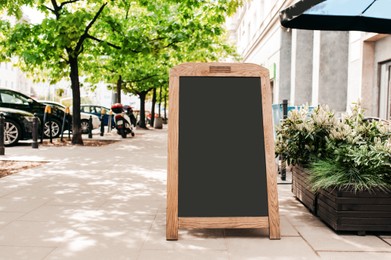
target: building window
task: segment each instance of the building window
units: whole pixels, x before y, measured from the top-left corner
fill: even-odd
[[[274,100],[274,80],[270,80],[270,85],[271,97],[272,103],[276,102]]]
[[[390,120],[391,118],[391,61],[389,61],[389,62],[381,64],[380,67],[380,80],[379,111],[379,117],[381,118]]]

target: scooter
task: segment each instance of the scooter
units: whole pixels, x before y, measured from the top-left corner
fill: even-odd
[[[129,133],[132,137],[135,136],[134,129],[133,131],[133,126],[131,123],[130,117],[128,116],[124,110],[123,105],[119,103],[116,103],[112,105],[111,110],[115,113],[114,117],[115,127],[117,129],[117,133],[123,137],[124,138],[126,138]]]

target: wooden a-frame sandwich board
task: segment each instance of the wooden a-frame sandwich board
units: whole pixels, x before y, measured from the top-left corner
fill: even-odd
[[[280,226],[277,189],[271,104],[270,82],[268,70],[258,65],[242,63],[185,63],[170,69],[169,102],[167,199],[166,240],[178,240],[178,228],[268,228],[270,239],[280,239]]]

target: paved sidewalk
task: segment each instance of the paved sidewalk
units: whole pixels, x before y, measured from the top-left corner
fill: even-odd
[[[135,138],[122,139],[116,135],[93,138],[118,139],[119,142],[99,147],[72,146],[68,147],[42,147],[34,150],[28,146],[6,148],[6,155],[0,156],[0,160],[29,159],[51,161],[44,166],[27,170],[0,179],[0,259],[12,260],[17,259],[40,259],[51,260],[58,259],[107,260],[128,259],[232,259],[365,259],[391,259],[391,236],[358,236],[354,234],[336,234],[310,213],[292,196],[290,184],[278,184],[282,240],[269,240],[265,230],[252,229],[248,230],[179,230],[179,241],[165,241],[165,214],[167,143],[167,129],[159,130],[150,130],[137,130]]]

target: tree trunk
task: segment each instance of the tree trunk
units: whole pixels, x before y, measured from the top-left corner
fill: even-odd
[[[140,100],[140,116],[139,127],[146,129],[147,129],[145,119],[145,102],[146,96],[148,92],[149,91],[143,91],[138,93]]]
[[[155,112],[156,96],[156,88],[153,88],[152,102],[151,115],[151,127],[155,126],[154,125],[155,117]]]
[[[116,101],[117,103],[121,103],[121,94],[122,80],[122,76],[120,75],[118,80],[117,83],[117,101]]]
[[[160,85],[159,92],[159,97],[158,101],[159,99],[158,106],[158,114],[160,118],[161,116],[161,111],[162,95],[162,85]]]
[[[165,92],[164,97],[164,106],[163,104],[164,110],[164,121],[168,120],[167,119],[167,92]]]
[[[82,134],[80,122],[80,86],[78,68],[78,61],[77,57],[72,59],[72,56],[69,60],[70,67],[71,71],[70,73],[72,93],[73,102],[72,115],[72,134],[73,132],[72,140],[72,144],[76,144],[83,145]]]

